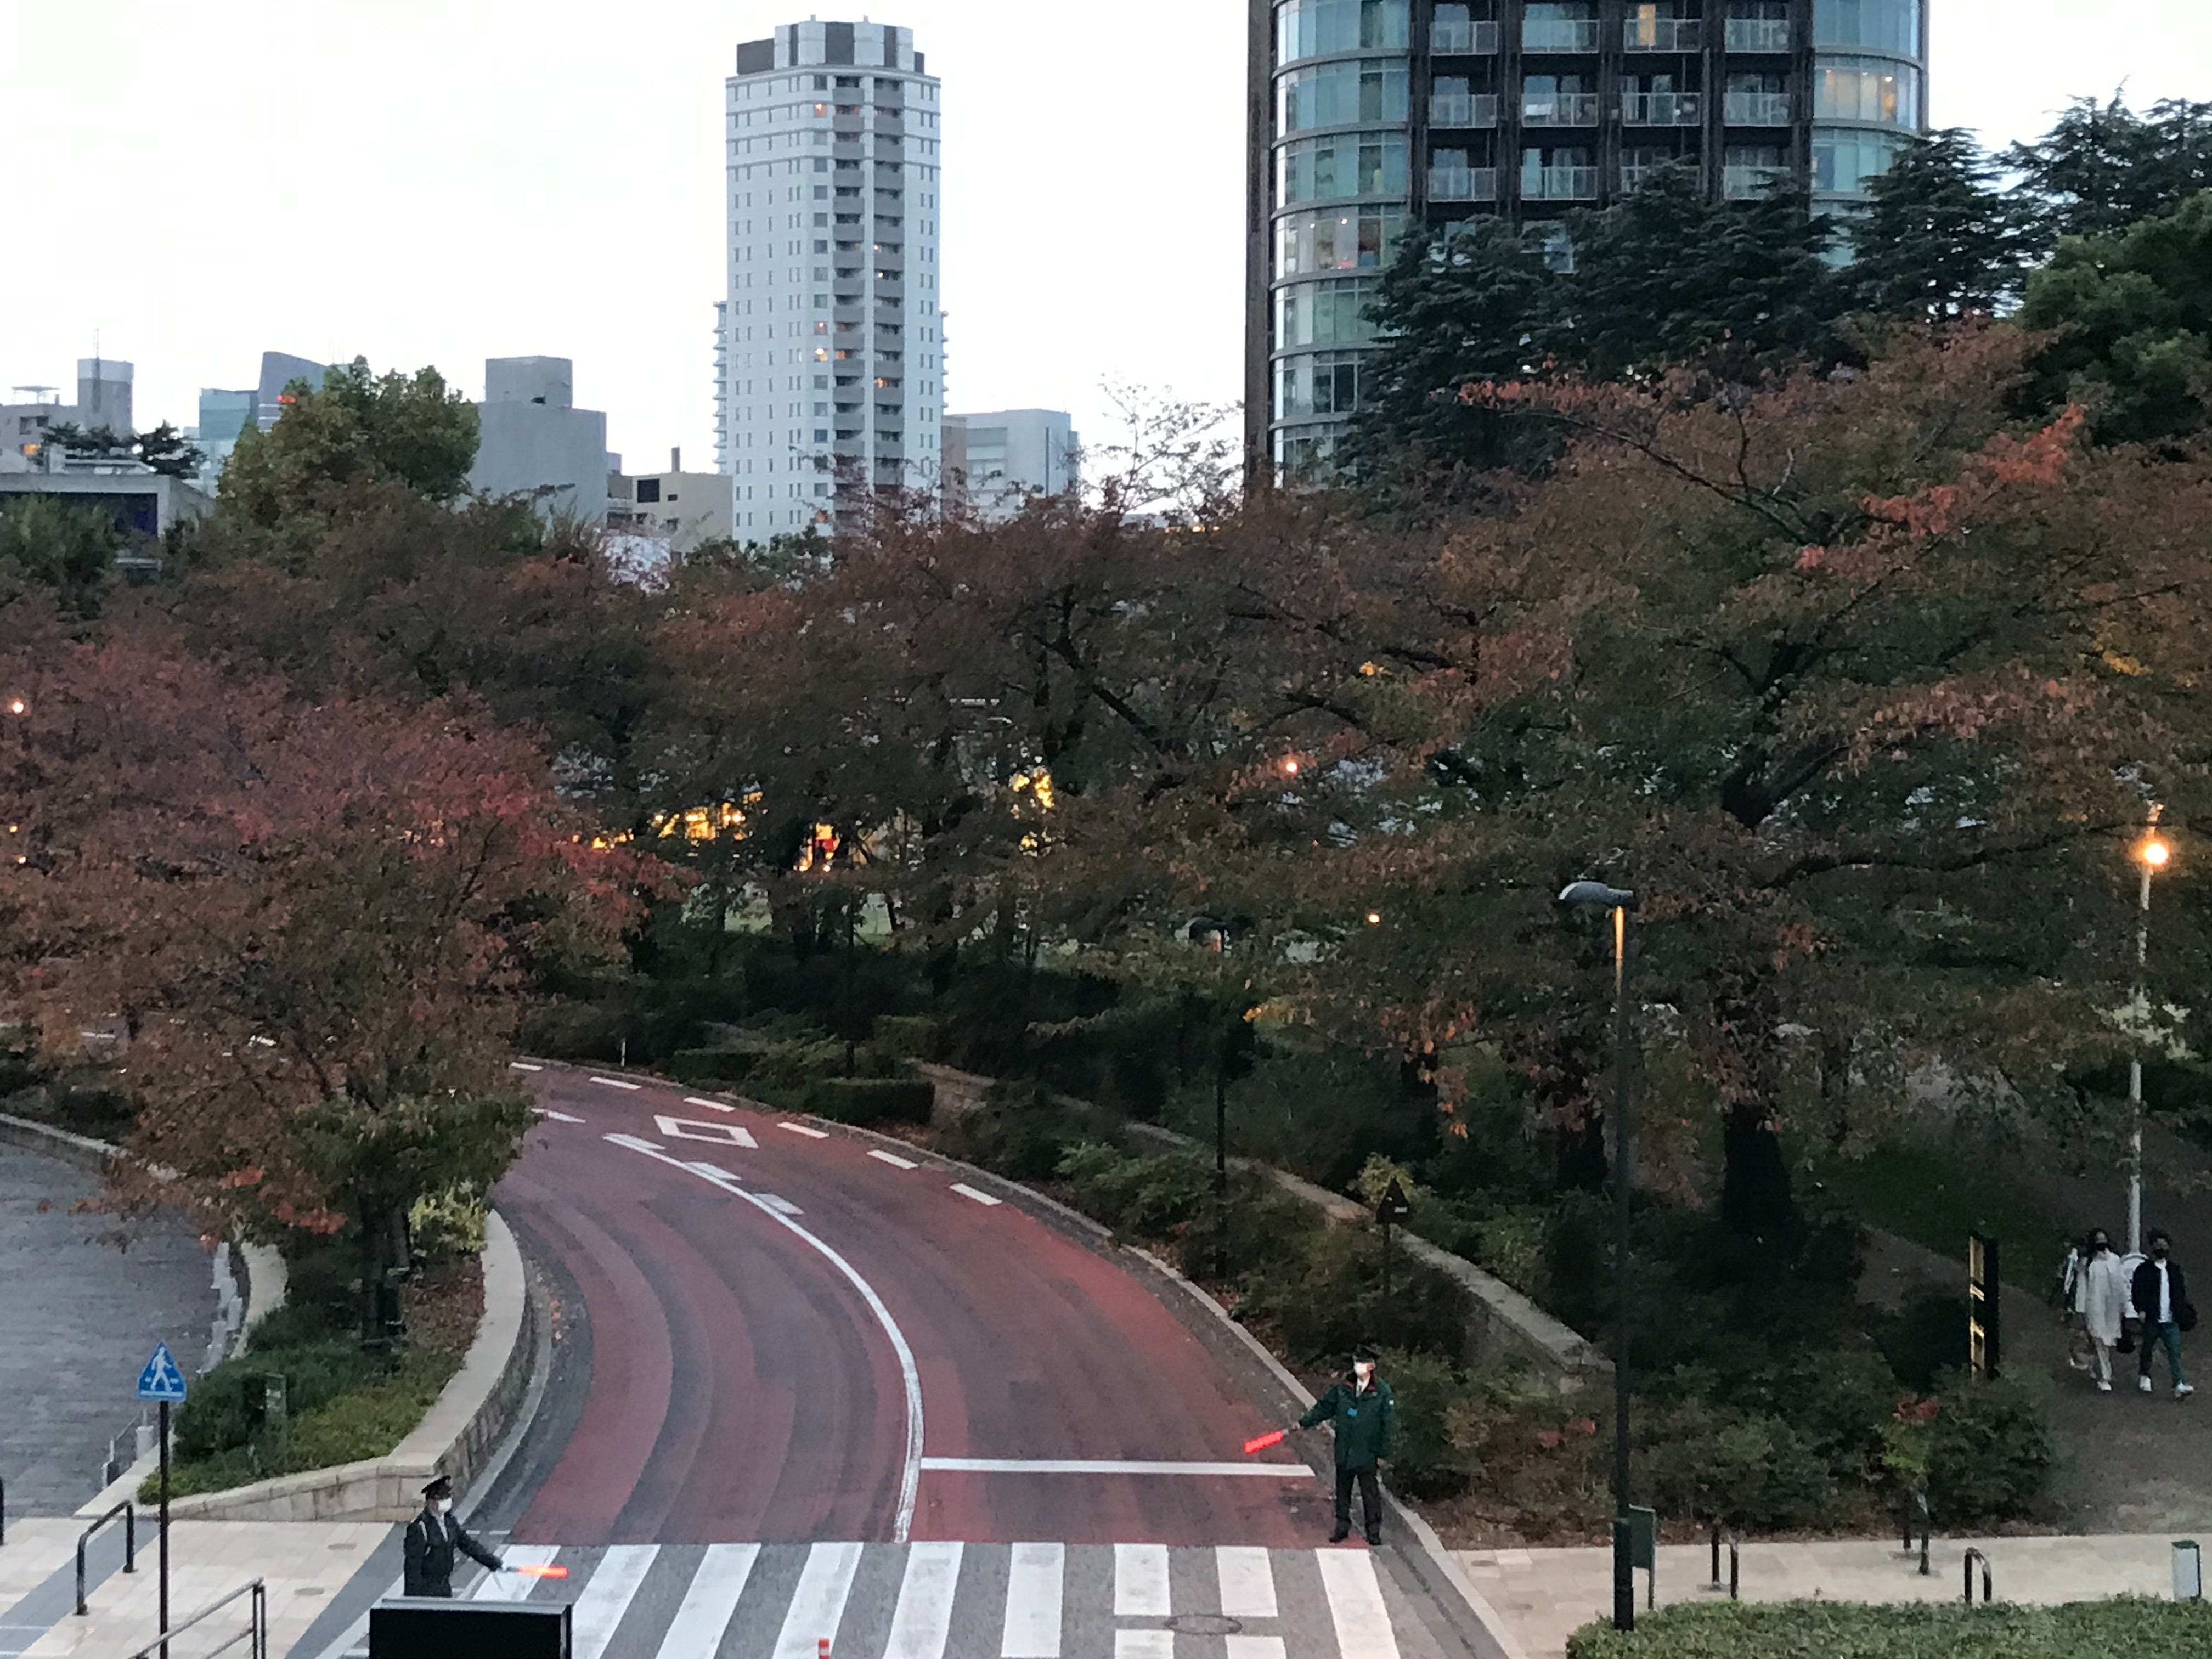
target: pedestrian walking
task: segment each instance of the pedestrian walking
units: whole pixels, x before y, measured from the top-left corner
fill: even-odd
[[[2061,1324],[2068,1330],[2068,1364],[2075,1370],[2087,1372],[2094,1368],[2094,1351],[2087,1324],[2087,1268],[2094,1253],[2093,1240],[2070,1241],[2054,1297]]]
[[[1312,1428],[1326,1422],[1334,1425],[1336,1480],[1334,1526],[1329,1542],[1344,1542],[1351,1526],[1351,1499],[1354,1484],[1358,1485],[1366,1539],[1370,1547],[1381,1544],[1381,1497],[1377,1471],[1380,1460],[1389,1456],[1395,1425],[1395,1404],[1389,1384],[1376,1376],[1377,1354],[1364,1345],[1354,1351],[1350,1375],[1333,1385],[1299,1420],[1300,1427]]]
[[[2090,1235],[2086,1257],[2078,1275],[2079,1303],[2089,1345],[2096,1388],[2102,1392],[2112,1391],[2112,1356],[2122,1338],[2132,1295],[2129,1273],[2112,1249],[2106,1231],[2098,1228]]]
[[[458,1553],[465,1553],[492,1571],[503,1571],[500,1558],[471,1538],[453,1516],[452,1486],[449,1478],[441,1475],[422,1489],[425,1509],[408,1525],[403,1542],[404,1595],[412,1597],[450,1598],[453,1595],[452,1577]]]
[[[2164,1348],[2176,1399],[2185,1398],[2194,1391],[2183,1372],[2181,1335],[2196,1326],[2196,1311],[2187,1298],[2185,1279],[2180,1267],[2171,1260],[2171,1239],[2166,1232],[2155,1230],[2149,1235],[2149,1257],[2134,1271],[2130,1288],[2133,1310],[2143,1327],[2138,1361],[2140,1392],[2152,1393],[2151,1370],[2154,1345]]]

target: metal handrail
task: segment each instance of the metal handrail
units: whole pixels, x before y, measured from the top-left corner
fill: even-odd
[[[1710,1590],[1717,1593],[1723,1586],[1720,1572],[1720,1554],[1724,1541],[1729,1553],[1729,1568],[1726,1586],[1730,1601],[1740,1600],[1740,1540],[1733,1531],[1723,1528],[1717,1522],[1711,1524],[1710,1530],[1711,1555]]]
[[[135,1571],[135,1509],[131,1500],[125,1500],[112,1508],[84,1530],[77,1542],[76,1556],[76,1613],[79,1616],[87,1616],[87,1549],[90,1539],[119,1514],[124,1516],[125,1534],[125,1559],[123,1570],[126,1574]]]
[[[167,1643],[243,1597],[251,1596],[249,1627],[209,1651],[202,1659],[211,1659],[244,1640],[250,1640],[249,1659],[267,1659],[268,1628],[265,1583],[258,1577],[218,1599],[130,1656],[128,1659],[145,1659],[159,1651],[166,1652]]]
[[[1990,1565],[1987,1557],[1978,1548],[1970,1547],[1965,1553],[1962,1563],[1965,1601],[1969,1607],[1974,1605],[1973,1583],[1973,1565],[1978,1561],[1981,1564],[1982,1599],[1984,1606],[1990,1605],[1993,1601]]]

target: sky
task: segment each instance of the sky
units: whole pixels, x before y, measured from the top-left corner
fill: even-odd
[[[713,302],[722,295],[723,87],[737,45],[804,15],[774,5],[697,0],[226,0],[214,6],[143,0],[59,6],[0,0],[0,99],[9,167],[0,216],[0,398],[16,383],[73,386],[75,360],[99,353],[135,362],[137,425],[195,421],[199,387],[252,386],[264,349],[410,369],[428,363],[477,396],[486,356],[547,355],[573,358],[578,403],[609,412],[609,443],[634,469],[657,469],[678,446],[693,468],[713,465]],[[1036,406],[1072,410],[1089,445],[1114,441],[1106,384],[1224,404],[1241,389],[1243,5],[1240,0],[907,0],[877,18],[907,25],[944,82],[942,263],[951,410]],[[2071,94],[2212,98],[2212,0],[1932,0],[1931,118],[2002,143],[2037,135]]]

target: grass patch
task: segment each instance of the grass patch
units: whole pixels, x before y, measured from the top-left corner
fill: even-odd
[[[1828,1159],[1814,1171],[1830,1195],[1862,1221],[1962,1261],[1970,1232],[1979,1231],[2002,1241],[2010,1282],[2027,1283],[2063,1254],[2067,1230],[2033,1197],[1990,1164],[1975,1164],[1931,1146],[1898,1146],[1878,1149],[1857,1159]]]
[[[1639,1620],[1638,1630],[1625,1636],[1602,1623],[1586,1626],[1569,1639],[1568,1659],[2078,1659],[2089,1655],[2125,1655],[2127,1659],[2197,1659],[2212,1650],[2212,1605],[2126,1598],[2050,1607],[1879,1607],[1823,1601],[1674,1607]]]

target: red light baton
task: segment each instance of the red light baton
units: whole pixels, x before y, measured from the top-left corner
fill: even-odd
[[[1244,1443],[1243,1450],[1246,1455],[1252,1455],[1281,1443],[1287,1437],[1287,1431],[1278,1430],[1249,1440]]]
[[[569,1575],[568,1566],[559,1565],[525,1565],[512,1570],[523,1577],[547,1579],[564,1579]]]

